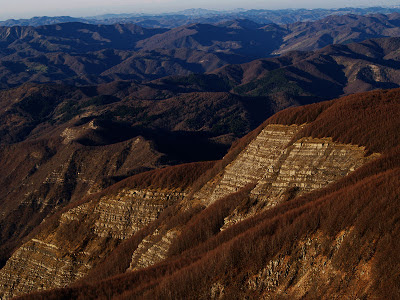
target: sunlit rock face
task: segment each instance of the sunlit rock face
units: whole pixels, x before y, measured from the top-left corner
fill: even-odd
[[[305,193],[325,187],[350,173],[372,159],[376,158],[378,154],[367,156],[364,147],[337,143],[328,138],[297,137],[303,126],[268,125],[240,154],[215,177],[207,183],[191,199],[186,199],[187,191],[152,189],[133,189],[125,188],[78,206],[64,213],[53,227],[43,231],[18,249],[0,272],[0,295],[5,298],[40,290],[67,286],[85,275],[124,240],[154,221],[166,207],[182,201],[192,201],[207,206],[251,183],[255,186],[250,192],[251,203],[245,209],[238,207],[226,218],[222,230],[261,211]],[[132,261],[128,270],[136,270],[153,265],[167,258],[169,247],[179,235],[181,228],[166,229],[162,224],[144,239],[132,254]],[[274,285],[274,278],[266,268],[248,282],[248,289],[257,289],[259,285]],[[213,295],[222,294],[215,285]],[[269,268],[279,268],[283,263],[279,260],[276,265]]]
[[[35,291],[60,287],[64,287],[87,274],[89,270],[110,253],[122,241],[155,220],[158,216],[167,206],[183,199],[186,193],[174,191],[149,189],[122,189],[115,194],[103,196],[99,201],[92,201],[73,208],[61,215],[56,225],[44,230],[17,250],[0,272],[0,296],[5,299]]]
[[[268,126],[239,154],[237,158],[224,169],[217,180],[212,180],[194,196],[208,205],[229,194],[239,190],[248,184],[254,183],[255,187],[250,194],[254,205],[244,214],[236,212],[227,218],[224,228],[260,211],[271,207],[283,201],[289,200],[298,195],[304,194],[324,187],[340,179],[369,161],[380,155],[374,154],[367,156],[364,147],[333,142],[331,138],[320,138],[304,137],[296,140],[296,136],[304,126],[293,125],[289,126],[272,124]]]

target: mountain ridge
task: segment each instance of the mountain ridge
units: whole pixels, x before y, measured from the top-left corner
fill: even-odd
[[[232,11],[229,20],[216,11],[190,10],[149,20],[145,15],[102,16],[100,21],[106,23],[121,17],[126,21],[136,18],[138,24],[90,24],[75,22],[38,26],[0,27],[0,166],[0,298],[41,299],[121,299],[222,299],[231,298],[280,299],[381,298],[394,299],[400,294],[398,270],[400,169],[400,55],[400,13],[359,15],[372,10],[338,10],[326,17],[327,10]],[[155,27],[172,22],[181,26],[167,29],[141,27],[148,21]],[[268,15],[289,24],[271,24]]]
[[[54,24],[62,22],[67,20],[72,21],[85,22],[95,24],[132,23],[142,24],[146,27],[166,27],[171,28],[192,23],[218,23],[221,19],[250,18],[255,22],[264,24],[273,23],[287,24],[302,21],[314,21],[325,17],[331,15],[358,14],[363,15],[374,13],[381,13],[386,14],[399,12],[399,7],[385,7],[353,8],[349,7],[348,8],[330,9],[289,9],[277,10],[249,9],[251,10],[240,9],[232,11],[218,11],[199,9],[190,10],[174,13],[166,13],[158,15],[140,14],[113,14],[82,18],[72,18],[67,16],[51,17],[34,17],[30,19],[11,20],[0,21],[0,26],[30,25],[35,26]]]
[[[271,156],[276,150],[273,137],[281,137],[282,154],[286,153],[285,147],[289,141],[305,152],[292,152],[302,156],[311,154],[336,155],[334,151],[324,151],[325,147],[338,147],[337,155],[345,153],[338,142],[342,141],[345,148],[362,155],[342,155],[344,164],[351,166],[350,157],[365,160],[363,166],[357,167],[348,176],[344,173],[324,188],[303,194],[298,192],[305,186],[298,185],[299,190],[288,188],[288,194],[279,195],[284,198],[271,207],[262,205],[251,196],[250,191],[255,191],[254,185],[247,185],[230,195],[212,201],[199,210],[199,202],[190,197],[166,211],[147,231],[140,231],[137,236],[127,240],[118,255],[121,265],[117,266],[113,254],[103,267],[94,270],[87,284],[84,279],[75,286],[26,296],[26,300],[44,297],[79,297],[94,298],[110,293],[134,298],[151,297],[178,298],[197,295],[206,298],[218,298],[222,295],[285,295],[297,298],[306,295],[318,297],[324,294],[344,296],[354,293],[359,296],[392,295],[395,289],[386,290],[378,277],[372,277],[371,269],[362,277],[363,272],[371,264],[375,266],[374,256],[380,263],[390,245],[383,240],[378,229],[368,227],[370,216],[384,201],[390,208],[384,212],[390,215],[398,203],[394,198],[397,192],[399,135],[397,115],[399,111],[398,90],[375,91],[283,111],[274,116],[248,137],[241,142],[238,150],[233,149],[233,162],[238,162],[242,172],[246,173],[250,170],[237,160],[241,157],[253,162],[260,160],[262,150],[272,148]],[[229,158],[226,162],[210,173],[205,175],[208,179],[201,184],[203,188],[210,184],[212,189],[206,188],[206,192],[221,188],[216,183],[223,181],[218,173],[229,175],[226,169],[234,167]],[[134,249],[140,249],[139,253],[151,266],[131,272],[122,267],[131,262],[123,257],[131,257]],[[335,277],[320,276],[324,270],[344,274],[350,284],[345,285],[335,280],[329,289],[319,289]],[[337,166],[319,168],[317,163],[314,175],[318,177],[318,170],[338,172]],[[301,176],[292,177],[282,168],[278,170],[285,178],[302,181]],[[383,218],[380,225],[389,228],[395,225]],[[368,156],[365,150],[380,151],[381,155]],[[387,132],[390,139],[380,138],[378,131]],[[387,264],[392,270],[395,257],[390,256]],[[246,282],[245,288],[238,288],[239,277]],[[377,248],[371,248],[370,242],[378,237]],[[277,132],[284,128],[293,132],[288,135]],[[265,251],[255,251],[252,245],[262,246]],[[255,215],[248,209],[257,207],[261,209]],[[349,254],[356,242],[357,254]],[[332,122],[340,123],[340,127],[332,128]],[[163,261],[165,253],[171,255],[168,260]],[[265,148],[256,147],[257,139]],[[296,169],[297,175],[307,169]],[[184,239],[174,238],[178,234],[183,235]],[[314,280],[315,284],[310,286],[306,283]],[[362,286],[357,289],[357,283],[361,280]],[[393,284],[395,279],[385,277]],[[246,151],[251,151],[253,155],[245,155]],[[313,178],[304,176],[305,182]],[[291,161],[289,171],[295,165]],[[240,266],[240,272],[236,272],[236,266]],[[188,277],[187,269],[194,277]],[[237,222],[228,223],[235,217]],[[348,268],[347,264],[358,266]],[[379,197],[383,192],[387,197]],[[178,224],[176,216],[181,216]],[[140,263],[136,258],[132,263]],[[306,124],[301,126],[287,124]],[[272,137],[267,140],[263,135]]]
[[[191,74],[212,72],[224,66],[250,62],[257,59],[279,57],[275,54],[289,55],[291,51],[318,51],[332,43],[347,44],[356,42],[361,43],[364,39],[397,37],[400,33],[399,24],[400,14],[390,15],[348,16],[332,16],[319,21],[281,26],[274,24],[263,26],[247,20],[237,20],[223,21],[218,24],[191,24],[172,29],[148,29],[132,24],[100,25],[77,23],[67,23],[34,27],[0,27],[0,42],[3,46],[0,56],[0,73],[2,77],[0,88],[14,87],[26,82],[44,83],[49,82],[65,83],[73,85],[93,85],[119,80],[130,80],[138,82],[146,82],[172,75],[182,76]],[[374,30],[369,29],[373,23]]]

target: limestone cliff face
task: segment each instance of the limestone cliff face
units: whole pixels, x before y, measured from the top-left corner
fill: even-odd
[[[190,203],[202,203],[205,207],[251,183],[256,183],[255,187],[250,193],[253,204],[249,207],[237,207],[225,220],[222,230],[257,213],[302,194],[324,187],[348,174],[379,155],[375,154],[365,157],[365,148],[333,142],[331,138],[318,139],[308,137],[293,141],[294,137],[304,126],[269,125],[219,174],[206,183],[201,190],[194,195],[194,200],[189,200]],[[148,236],[133,255],[130,269],[139,269],[162,261],[167,255],[169,248],[171,236],[175,235],[179,238],[180,227],[170,232],[159,228],[152,236]]]
[[[5,298],[38,290],[65,286],[84,276],[93,267],[102,261],[119,243],[156,219],[167,206],[182,201],[186,207],[200,203],[205,207],[251,183],[256,184],[250,195],[253,204],[245,209],[238,207],[226,218],[221,230],[256,213],[299,195],[321,188],[345,176],[378,155],[365,156],[365,148],[337,143],[328,138],[319,139],[308,137],[297,140],[295,138],[303,126],[268,125],[239,155],[216,176],[207,183],[191,198],[185,198],[186,192],[171,190],[131,189],[125,188],[74,208],[64,213],[54,224],[18,249],[0,272],[0,296]],[[154,232],[144,238],[132,255],[131,265],[128,270],[137,270],[154,264],[167,258],[170,246],[179,236],[181,227],[168,228],[161,224]],[[267,269],[255,275],[248,283],[248,289],[257,289],[261,285],[274,287],[280,279],[272,277],[281,273]],[[223,285],[216,283],[212,291],[214,299],[223,294]],[[278,258],[276,265],[284,271],[284,258]],[[271,268],[277,268],[274,264]]]
[[[153,190],[123,189],[114,194],[103,196],[97,201],[88,202],[63,213],[52,227],[44,230],[17,250],[0,272],[0,297],[6,299],[10,297],[40,290],[66,286],[87,274],[89,270],[99,262],[123,240],[127,238],[156,219],[161,211],[169,205],[181,200],[186,195],[182,192],[163,190]]]
[[[250,192],[254,204],[246,214],[240,213],[236,210],[231,216],[227,217],[224,228],[262,210],[305,193],[322,188],[350,173],[372,159],[376,158],[378,154],[365,156],[365,148],[361,147],[333,142],[331,138],[320,139],[308,137],[293,141],[294,137],[304,127],[295,125],[288,126],[280,125],[269,125],[241,152],[237,158],[224,169],[217,180],[213,180],[206,184],[194,197],[208,205],[236,191],[250,183],[256,183],[255,188]]]
[[[0,186],[2,190],[0,201],[2,208],[0,216],[0,264],[8,258],[23,238],[47,216],[62,206],[80,199],[86,195],[96,193],[112,182],[114,177],[127,177],[140,170],[152,168],[156,166],[161,154],[154,150],[149,142],[141,137],[137,137],[123,142],[101,146],[86,146],[73,142],[66,145],[61,145],[59,139],[54,140],[33,142],[0,147],[0,167],[2,171],[0,177]]]
[[[91,267],[87,257],[93,253],[84,252],[73,254],[58,246],[56,241],[48,238],[42,240],[38,239],[33,239],[18,249],[8,261],[6,265],[0,273],[1,286],[0,295],[2,299],[7,299],[11,297],[35,291],[57,287],[63,287],[84,275]]]
[[[94,230],[97,235],[103,237],[111,237],[119,239],[126,239],[136,232],[156,219],[160,213],[166,207],[184,199],[185,193],[173,191],[141,190],[135,190],[125,190],[121,192],[115,197],[102,199],[96,207],[95,212],[98,216],[95,225]]]
[[[273,168],[278,162],[286,148],[291,140],[302,128],[301,126],[270,125],[261,132],[231,164],[226,167],[222,174],[221,178],[213,189],[209,190],[208,183],[195,197],[203,200],[208,205],[225,196],[238,190],[248,184],[257,182],[269,171],[274,172]]]
[[[178,231],[173,229],[168,231],[165,231],[156,229],[153,234],[147,237],[140,243],[138,247],[135,251],[132,256],[132,260],[130,266],[128,270],[136,270],[148,267],[157,263],[167,258],[167,253],[169,248],[173,241],[178,235]]]

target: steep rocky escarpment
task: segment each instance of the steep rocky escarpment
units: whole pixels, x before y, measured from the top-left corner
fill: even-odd
[[[379,156],[378,154],[368,154],[366,148],[333,140],[332,138],[312,137],[305,133],[306,129],[312,126],[323,109],[328,109],[332,103],[322,103],[315,114],[312,107],[308,108],[308,113],[299,114],[301,120],[297,120],[301,125],[265,124],[258,134],[221,172],[217,174],[196,193],[190,203],[195,206],[200,204],[206,207],[211,205],[219,200],[227,202],[224,197],[241,190],[250,184],[254,185],[248,192],[249,196],[246,201],[233,202],[232,207],[226,211],[222,218],[222,222],[217,220],[212,231],[215,233],[262,211],[310,192],[327,186],[338,180]],[[187,232],[199,230],[194,228],[188,229],[183,226],[166,229],[162,225],[155,232],[144,239],[132,256],[131,269],[137,269],[141,267],[161,262],[169,253],[172,245],[173,253],[189,247],[192,242],[182,242],[182,240],[193,238],[193,234]],[[210,222],[206,217],[193,222],[192,226],[199,227],[202,222]],[[170,238],[178,232],[178,237],[175,242],[171,242]],[[282,116],[275,116],[275,123]],[[182,247],[175,244],[187,244]],[[286,122],[290,122],[290,114]],[[293,109],[298,112],[302,109]],[[274,123],[273,119],[268,123]],[[356,98],[352,101],[358,102]],[[220,212],[219,217],[224,214]],[[189,223],[185,225],[190,227]]]
[[[44,239],[34,238],[17,251],[2,270],[2,274],[13,274],[12,278],[3,277],[5,295],[13,295],[14,291],[26,293],[34,290],[35,284],[45,289],[53,287],[63,287],[84,276],[98,261],[92,257],[104,257],[121,241],[131,236],[156,219],[164,208],[182,200],[186,194],[179,192],[150,190],[130,189],[119,191],[116,195],[102,197],[95,206],[86,204],[74,208],[64,213],[61,217],[55,233],[47,233]],[[291,197],[320,188],[344,176],[370,159],[364,156],[364,149],[354,146],[335,143],[331,140],[304,138],[290,145],[291,139],[306,126],[268,125],[261,132],[223,172],[211,193],[200,192],[194,195],[195,199],[200,197],[206,206],[242,188],[250,183],[256,183],[250,194],[250,201],[254,203],[245,214],[240,206],[225,217],[224,229],[233,224],[268,207],[275,205],[284,200],[291,191],[296,191]],[[170,247],[183,227],[167,229],[163,225],[142,241],[132,255],[131,269],[138,269],[163,261],[168,255]],[[67,247],[72,250],[65,252],[62,240],[67,239],[68,228],[87,233]],[[40,280],[34,279],[37,272],[42,273],[34,266],[45,259],[50,271],[40,276]],[[87,244],[82,248],[82,239]],[[51,280],[51,276],[55,276],[58,280]],[[207,184],[203,189],[209,191]],[[56,259],[46,260],[49,256]],[[102,245],[100,251],[96,245]],[[13,288],[7,292],[8,286]],[[60,256],[64,258],[59,261]]]
[[[58,224],[51,230],[46,230],[33,238],[17,250],[0,272],[2,296],[5,298],[38,290],[59,287],[64,287],[82,277],[100,260],[104,257],[124,239],[128,237],[156,219],[162,210],[167,206],[182,199],[184,194],[165,191],[139,190],[123,190],[117,194],[103,197],[95,204],[90,203],[81,205],[62,214]]]
[[[184,175],[199,175],[212,166],[213,162],[179,166],[141,174],[125,180],[115,186],[100,193],[92,195],[84,203],[69,209],[65,209],[63,213],[51,217],[50,221],[46,221],[36,235],[15,251],[13,255],[0,272],[1,294],[3,298],[24,294],[34,291],[58,287],[64,287],[85,276],[89,271],[106,257],[119,244],[157,219],[161,212],[167,207],[180,202],[186,194],[190,179],[184,179]]]
[[[226,222],[230,223],[240,221],[248,214],[254,214],[260,210],[269,208],[281,202],[290,200],[296,197],[326,186],[338,180],[379,155],[366,156],[365,148],[352,145],[337,143],[328,138],[321,139],[313,138],[302,138],[291,144],[287,143],[303,127],[275,125],[268,125],[252,143],[238,156],[236,160],[226,167],[220,180],[212,183],[215,187],[209,195],[205,196],[200,192],[196,197],[200,196],[211,202],[215,201],[236,191],[251,183],[256,184],[250,193],[252,207],[239,207],[232,216],[226,217]],[[281,135],[282,139],[275,133],[284,131],[292,133]],[[238,213],[242,210],[248,213]],[[204,188],[209,191],[209,187]]]
[[[357,169],[371,158],[364,157],[365,149],[355,146],[336,143],[330,139],[302,138],[294,142],[290,142],[306,125],[298,126],[268,125],[247,147],[234,161],[226,167],[221,178],[218,183],[214,181],[212,183],[215,187],[210,194],[209,186],[202,188],[209,193],[205,195],[201,190],[194,198],[203,198],[211,202],[238,190],[250,183],[258,183],[252,193],[255,198],[273,203],[278,202],[288,189],[303,193],[323,187]]]
[[[164,260],[168,257],[168,253],[171,245],[178,236],[178,232],[175,228],[167,231],[164,230],[160,231],[157,228],[151,235],[142,240],[142,241],[132,255],[132,259],[128,270],[139,270],[151,266]]]
[[[369,161],[375,159],[378,155],[365,156],[365,148],[332,142],[332,139],[323,139],[303,138],[295,142],[291,142],[294,136],[306,126],[268,125],[261,132],[221,173],[216,176],[199,191],[185,201],[189,207],[207,207],[218,201],[229,201],[224,199],[246,187],[248,196],[248,201],[232,202],[231,206],[225,213],[219,212],[222,222],[216,229],[224,230],[230,226],[262,211],[311,191],[322,188],[340,179]],[[191,236],[186,233],[192,229],[185,228],[192,226],[194,231],[201,227],[200,223],[213,221],[205,219],[196,221],[192,224],[181,224],[172,228],[168,224],[161,224],[154,231],[141,241],[137,248],[133,253],[130,269],[136,270],[156,264],[161,262],[170,255],[171,245],[175,253],[179,248],[175,244],[186,244],[182,240],[190,240]],[[189,208],[184,206],[179,213],[183,213]]]
[[[2,147],[1,165],[8,171],[3,172],[0,183],[5,193],[0,196],[0,200],[3,209],[0,217],[1,231],[1,259],[5,260],[12,250],[35,226],[39,225],[42,219],[59,208],[88,194],[95,193],[107,186],[108,182],[119,176],[125,177],[144,168],[154,168],[161,155],[152,149],[151,143],[139,137],[116,144],[99,147],[89,147],[74,143],[63,146],[59,140],[34,142],[26,142],[14,145]]]
[[[182,200],[185,196],[185,192],[173,191],[143,190],[131,190],[127,191],[123,191],[114,198],[109,198],[101,201],[95,211],[98,215],[95,225],[94,232],[98,235],[104,237],[112,236],[113,238],[125,239],[131,236],[136,232],[156,219],[160,213],[166,207]],[[137,199],[145,199],[144,203],[137,201]]]
[[[350,96],[333,101],[285,110],[272,117],[253,133],[246,137],[208,171],[191,173],[192,178],[198,178],[198,183],[190,182],[191,190],[172,205],[162,211],[154,222],[150,222],[124,241],[109,248],[109,254],[88,272],[90,276],[82,278],[75,286],[26,296],[32,299],[43,297],[96,298],[111,295],[115,297],[180,299],[185,298],[214,299],[235,297],[300,299],[305,298],[393,298],[400,290],[398,283],[398,252],[399,173],[400,118],[399,89]],[[124,234],[127,227],[115,225],[114,215],[134,227],[141,227],[121,213],[121,205],[112,215],[105,214],[102,220],[112,225],[112,230],[101,228],[110,236],[115,236],[118,229]],[[86,205],[100,207],[96,201],[90,201],[65,212],[63,216],[85,214]],[[120,185],[117,193],[105,193],[98,199],[112,195],[128,195],[126,186]],[[99,219],[89,219],[94,229]],[[107,200],[104,207],[110,207],[114,202]],[[156,180],[156,176],[148,176],[149,182]],[[176,176],[187,181],[190,176]],[[129,204],[133,211],[137,211],[135,205]],[[59,220],[54,228],[61,228]]]

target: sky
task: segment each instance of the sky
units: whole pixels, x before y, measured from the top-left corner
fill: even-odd
[[[310,0],[245,0],[202,0],[108,0],[7,0],[0,0],[1,7],[0,14],[0,20],[26,18],[30,18],[36,16],[92,16],[110,13],[152,13],[171,12],[191,8],[201,8],[222,10],[239,8],[252,9],[270,9],[293,8],[324,8],[355,7],[387,6],[400,5],[400,0],[326,0],[322,1]]]

